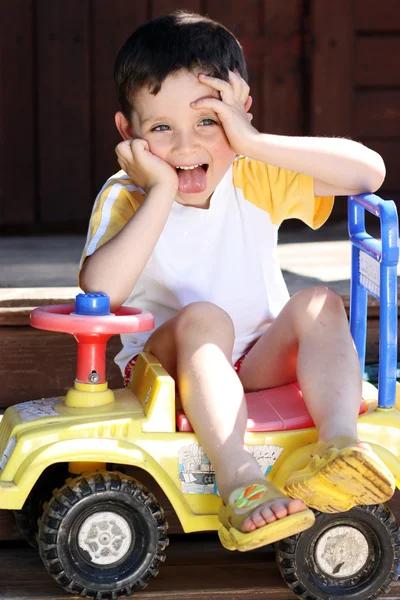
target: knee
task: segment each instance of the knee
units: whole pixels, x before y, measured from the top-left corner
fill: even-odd
[[[234,326],[231,317],[222,309],[213,303],[205,301],[198,301],[185,306],[178,314],[176,318],[176,336],[187,335],[189,328],[196,328],[196,330],[215,330],[216,328],[230,337],[234,338]]]
[[[325,286],[316,286],[316,287],[305,289],[298,292],[291,298],[297,306],[297,312],[299,315],[308,316],[315,320],[323,315],[334,319],[338,319],[342,320],[347,318],[342,299],[339,294]]]

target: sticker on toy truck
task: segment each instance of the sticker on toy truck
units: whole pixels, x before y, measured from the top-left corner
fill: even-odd
[[[359,262],[360,282],[364,287],[368,291],[377,298],[379,299],[380,295],[380,264],[372,257],[364,252],[360,252],[359,257]]]
[[[182,492],[188,494],[218,494],[216,483],[215,471],[202,447],[195,443],[191,443],[190,445],[184,446],[180,449],[178,454],[179,464],[179,476]],[[259,445],[255,446],[246,446],[246,448],[256,459],[265,477],[276,462],[283,451],[282,447],[271,445]]]
[[[52,398],[50,399],[46,399],[30,401],[14,405],[14,409],[18,412],[21,421],[25,423],[42,418],[49,417],[59,417],[60,415],[54,408],[56,404],[62,403],[61,398]]]

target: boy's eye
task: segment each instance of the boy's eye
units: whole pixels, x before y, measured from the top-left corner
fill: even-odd
[[[164,124],[161,124],[151,129],[151,131],[167,131],[169,128],[170,127]]]
[[[207,126],[214,125],[217,123],[213,119],[207,118],[201,120],[201,124]]]

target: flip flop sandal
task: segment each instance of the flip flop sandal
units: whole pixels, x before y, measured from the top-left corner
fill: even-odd
[[[379,504],[388,501],[393,495],[396,487],[395,479],[390,471],[373,451],[358,446],[358,441],[352,437],[338,436],[327,442],[319,442],[315,447],[311,461],[304,469],[293,472],[289,477],[284,487],[285,492],[291,497],[300,499],[308,506],[322,512],[333,513],[346,511],[357,505]]]
[[[312,526],[315,520],[314,514],[309,508],[302,511],[277,520],[253,531],[244,533],[240,530],[244,521],[259,505],[278,499],[286,498],[279,489],[265,479],[260,479],[243,486],[239,487],[231,492],[227,504],[222,503],[219,513],[219,519],[222,525],[218,533],[222,545],[229,550],[246,551],[269,544],[301,532]]]

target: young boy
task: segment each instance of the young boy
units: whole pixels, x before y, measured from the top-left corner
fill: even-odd
[[[243,51],[235,37],[223,26],[201,15],[179,12],[141,25],[127,41],[116,58],[115,77],[121,108],[114,120],[123,140],[115,149],[122,170],[107,181],[95,202],[81,272],[81,287],[86,291],[103,291],[110,296],[113,309],[125,304],[151,310],[157,323],[152,334],[122,335],[123,349],[115,359],[128,380],[139,351],[151,351],[177,382],[182,405],[216,473],[217,484],[222,500],[220,518],[223,528],[237,534],[234,548],[250,549],[303,530],[313,524],[313,514],[306,505],[325,511],[344,511],[358,504],[372,504],[386,501],[394,493],[394,480],[389,470],[356,434],[361,395],[361,377],[359,365],[340,296],[324,287],[304,290],[289,298],[276,258],[277,230],[285,218],[299,218],[315,229],[323,224],[331,212],[334,196],[376,191],[382,183],[386,171],[381,156],[358,143],[345,139],[287,137],[260,133],[251,124],[249,87]],[[243,446],[247,417],[244,392],[286,384],[298,380],[310,413],[318,429],[319,439],[309,466],[291,475],[285,486],[288,497],[261,476],[258,464]],[[334,482],[336,491],[323,498],[323,481]],[[222,543],[231,549],[233,543],[221,536]]]

